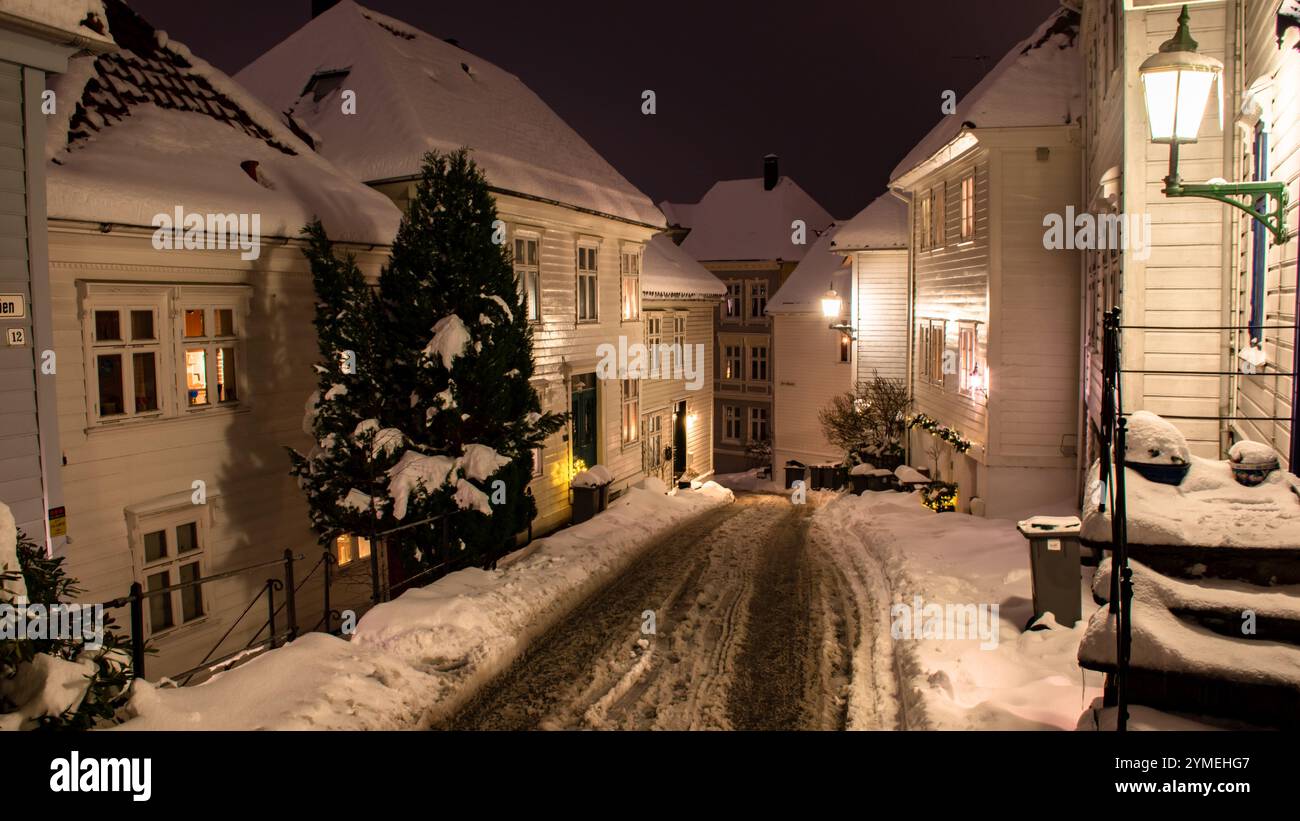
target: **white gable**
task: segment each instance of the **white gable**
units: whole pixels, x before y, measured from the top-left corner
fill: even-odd
[[[648,298],[656,297],[665,298],[680,297],[695,298],[721,296],[727,288],[721,281],[677,246],[667,234],[658,234],[647,243],[643,257],[641,273],[641,291]]]
[[[680,247],[699,261],[745,260],[797,260],[802,258],[810,245],[833,220],[826,211],[789,177],[781,177],[772,190],[764,190],[762,178],[721,181],[714,184],[699,203],[689,208],[691,230]],[[805,226],[805,244],[792,242],[795,231],[792,223],[801,219]]]

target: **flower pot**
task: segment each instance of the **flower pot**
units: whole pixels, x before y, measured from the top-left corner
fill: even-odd
[[[1174,464],[1127,462],[1126,466],[1131,467],[1147,480],[1152,482],[1171,485],[1179,485],[1185,477],[1190,467],[1190,463]]]
[[[1256,462],[1252,463],[1242,462],[1230,462],[1233,478],[1240,484],[1247,487],[1258,486],[1266,480],[1269,474],[1279,468],[1278,460],[1272,460],[1268,462]]]

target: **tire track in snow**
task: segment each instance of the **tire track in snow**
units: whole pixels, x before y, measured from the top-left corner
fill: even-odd
[[[843,726],[858,619],[845,581],[820,552],[806,548],[808,506],[793,506],[781,495],[741,494],[734,505],[709,513],[670,534],[618,577],[536,641],[523,658],[486,687],[443,727],[458,729],[596,728],[605,729],[709,729]],[[656,635],[641,635],[641,613],[655,610]],[[772,647],[781,648],[777,666],[767,663]]]

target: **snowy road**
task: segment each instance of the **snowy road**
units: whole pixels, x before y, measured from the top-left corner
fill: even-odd
[[[564,728],[655,729],[835,729],[845,726],[851,677],[878,678],[879,672],[852,670],[855,656],[862,665],[859,606],[850,585],[826,553],[809,543],[811,505],[796,506],[777,495],[739,494],[735,503],[706,514],[668,535],[623,573],[541,637],[527,653],[442,726],[448,729],[560,729]]]

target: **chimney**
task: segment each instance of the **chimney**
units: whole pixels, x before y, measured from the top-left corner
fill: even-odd
[[[764,191],[770,191],[775,187],[779,179],[778,158],[777,154],[769,154],[764,157]]]
[[[311,15],[313,19],[319,16],[337,4],[338,0],[311,0]]]

